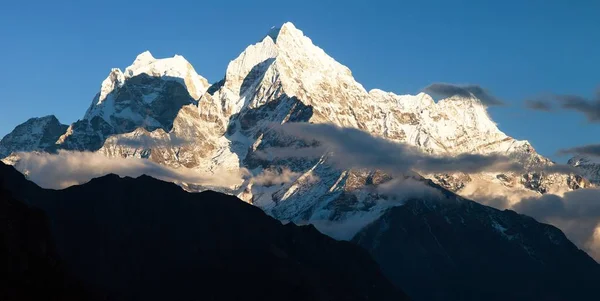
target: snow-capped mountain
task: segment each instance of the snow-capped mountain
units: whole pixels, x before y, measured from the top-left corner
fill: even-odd
[[[553,164],[538,154],[527,141],[518,141],[501,132],[487,114],[486,107],[476,98],[453,97],[436,102],[427,94],[399,95],[379,90],[366,91],[353,77],[350,70],[329,56],[290,22],[278,28],[274,28],[259,42],[248,47],[228,65],[224,79],[210,86],[183,57],[177,55],[172,58],[156,59],[148,52],[141,53],[124,72],[114,68],[102,83],[101,88],[83,118],[70,126],[50,147],[46,144],[27,144],[23,147],[7,143],[3,156],[15,151],[64,149],[98,151],[110,157],[140,157],[173,167],[184,167],[210,172],[218,168],[234,169],[247,168],[257,174],[266,169],[279,171],[290,169],[297,175],[295,180],[282,186],[268,186],[245,183],[239,196],[260,206],[279,218],[297,221],[328,220],[336,213],[324,209],[347,192],[360,190],[361,186],[347,184],[349,178],[364,182],[373,171],[337,170],[328,165],[326,156],[319,160],[299,160],[280,162],[265,162],[256,157],[255,153],[273,146],[284,146],[296,143],[269,130],[269,124],[289,122],[331,123],[343,127],[353,127],[390,140],[410,144],[434,154],[499,153],[514,156],[531,165]],[[566,191],[584,184],[568,176],[529,174],[435,174],[425,175],[444,187],[460,194],[471,195],[477,186],[491,184],[509,194],[513,192],[532,194]],[[26,141],[29,133],[17,129],[9,135]],[[308,212],[320,212],[312,216]]]
[[[21,151],[33,151],[53,148],[57,140],[66,130],[68,126],[61,124],[55,116],[52,115],[39,118],[31,118],[22,124],[17,126],[13,131],[5,136],[0,142],[0,157],[3,158],[14,152]]]
[[[503,154],[515,157],[530,166],[554,164],[538,154],[527,141],[519,141],[501,132],[487,114],[486,107],[475,97],[452,97],[435,102],[428,94],[400,95],[375,89],[368,91],[353,78],[350,69],[334,60],[291,23],[286,23],[279,28],[273,28],[260,42],[249,46],[228,65],[224,79],[210,86],[182,56],[157,60],[148,52],[141,53],[124,72],[113,68],[83,118],[69,126],[51,147],[45,144],[10,145],[5,152],[64,149],[95,151],[110,157],[138,157],[176,168],[184,167],[207,173],[220,169],[237,170],[248,169],[254,176],[265,173],[287,173],[294,176],[284,183],[260,183],[248,180],[233,189],[239,197],[260,207],[277,218],[296,222],[323,223],[375,219],[391,206],[382,196],[372,191],[372,187],[389,182],[391,177],[374,170],[341,170],[332,166],[326,153],[319,159],[267,160],[256,154],[272,147],[297,145],[297,141],[273,131],[269,125],[290,122],[330,123],[338,126],[356,128],[386,139],[415,146],[429,153],[456,155],[464,153]],[[548,192],[562,192],[588,185],[581,178],[574,176],[539,174],[481,173],[477,174],[423,174],[441,186],[464,196],[474,196],[481,193],[481,188],[492,188],[507,196],[537,195]],[[26,138],[28,132],[16,131],[9,135]],[[202,186],[186,185],[189,190],[203,190]],[[344,235],[331,233],[349,239],[351,232]],[[420,175],[409,175],[421,182]]]
[[[161,59],[156,59],[148,52],[144,52],[137,57],[132,65],[126,68],[124,73],[119,69],[112,69],[109,75],[102,83],[100,92],[95,96],[89,108],[82,119],[69,126],[68,130],[55,142],[59,148],[67,149],[97,151],[109,136],[117,134],[128,133],[140,128],[152,131],[159,129],[171,131],[174,119],[186,105],[195,105],[199,96],[205,92],[208,87],[208,81],[197,74],[191,64],[181,56],[177,55],[171,58]]]
[[[236,58],[229,63],[223,79],[211,85],[181,56],[157,60],[148,52],[141,53],[125,71],[113,69],[104,81],[83,118],[67,127],[52,117],[52,130],[31,120],[19,126],[0,142],[0,153],[5,162],[19,166],[19,152],[68,150],[94,152],[110,158],[143,158],[171,168],[192,170],[201,174],[217,174],[217,170],[242,171],[247,174],[240,183],[222,190],[257,206],[278,220],[313,224],[322,232],[338,239],[353,240],[371,250],[372,254],[393,250],[400,228],[386,230],[387,221],[401,211],[424,223],[425,234],[411,238],[416,250],[422,247],[446,256],[441,245],[419,245],[419,240],[428,233],[435,239],[443,226],[457,233],[481,234],[498,244],[499,254],[510,248],[529,265],[538,259],[529,251],[564,247],[575,253],[579,252],[553,229],[541,228],[531,233],[521,227],[524,217],[478,205],[464,199],[502,196],[510,203],[524,197],[563,192],[589,186],[589,182],[580,176],[541,173],[537,167],[553,165],[551,161],[538,154],[527,141],[519,141],[503,133],[490,118],[485,105],[478,98],[455,96],[437,101],[427,94],[400,95],[376,89],[368,91],[354,79],[350,69],[334,60],[289,22],[278,28],[273,28],[257,43],[249,46]],[[423,174],[415,171],[393,176],[378,170],[340,168],[333,164],[331,153],[324,152],[315,157],[278,159],[265,156],[274,147],[304,146],[303,142],[274,130],[272,125],[292,122],[323,123],[359,129],[377,137],[414,146],[430,154],[454,156],[467,153],[508,155],[531,168],[532,172]],[[187,190],[196,191],[207,189],[197,183],[178,183]],[[456,250],[448,262],[472,254],[465,250]],[[523,236],[540,238],[541,246],[522,242]],[[451,247],[461,249],[460,237],[451,236]],[[378,247],[380,233],[387,237],[385,251]],[[501,265],[490,265],[489,274],[504,272]],[[447,268],[447,262],[431,262],[431,268]],[[485,257],[491,250],[482,247],[477,254]],[[383,264],[392,259],[386,255],[377,259]],[[478,241],[475,234],[468,237],[473,244]],[[544,274],[545,270],[536,265],[535,271]],[[438,227],[431,228],[429,221],[437,223]],[[464,288],[456,288],[467,294],[468,288]],[[468,223],[459,222],[464,216]]]
[[[576,156],[568,160],[568,164],[572,166],[576,167],[581,170],[581,174],[587,178],[592,183],[596,185],[600,185],[600,159],[591,157],[580,156]]]

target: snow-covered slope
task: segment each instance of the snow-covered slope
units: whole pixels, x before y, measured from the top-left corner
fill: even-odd
[[[568,160],[568,164],[576,167],[581,170],[581,174],[587,178],[591,183],[598,185],[600,184],[600,159],[591,157],[576,156]]]
[[[204,93],[208,87],[208,82],[196,73],[193,67],[182,56],[176,55],[172,58],[156,59],[147,51],[138,56],[132,65],[126,68],[124,73],[119,69],[112,69],[109,75],[102,83],[100,91],[94,98],[91,105],[82,119],[71,125],[67,131],[57,142],[61,148],[80,150],[97,150],[103,145],[105,140],[111,135],[131,132],[140,127],[150,131],[158,129],[170,131],[173,126],[173,121],[183,107],[190,104],[195,104],[200,95]]]
[[[286,23],[279,28],[273,28],[261,41],[248,47],[228,65],[224,79],[210,86],[182,56],[157,60],[148,52],[141,53],[124,72],[113,68],[82,120],[72,124],[56,142],[56,148],[97,151],[111,157],[135,157],[144,158],[175,168],[184,167],[209,173],[219,169],[248,169],[254,177],[286,175],[286,180],[280,182],[248,180],[240,187],[231,187],[239,197],[258,206],[279,219],[320,224],[323,229],[334,223],[376,219],[386,209],[401,202],[404,196],[391,203],[376,188],[391,181],[392,177],[373,170],[340,170],[328,163],[329,157],[325,154],[319,159],[266,160],[256,154],[273,146],[292,146],[299,142],[273,131],[269,125],[290,122],[332,123],[339,126],[356,128],[393,141],[407,143],[434,154],[458,155],[463,153],[500,154],[512,156],[531,166],[554,164],[547,159],[539,155],[527,141],[519,141],[503,133],[490,118],[484,105],[475,97],[452,97],[435,102],[428,94],[400,95],[375,89],[367,92],[354,78],[350,69],[334,60],[291,23]],[[572,176],[538,174],[483,174],[439,174],[423,175],[445,188],[469,197],[504,195],[511,201],[524,195],[530,196],[548,192],[561,193],[587,184]],[[423,181],[420,175],[408,174],[406,178]],[[46,150],[44,146],[33,145],[29,150]],[[404,179],[392,179],[401,186]],[[187,186],[191,191],[203,187]],[[352,236],[347,230],[343,236]]]
[[[52,115],[39,118],[32,118],[17,127],[0,141],[0,158],[4,158],[14,152],[25,151],[32,151],[42,149],[46,149],[52,147],[60,135],[61,135],[67,130],[67,125],[61,124],[55,116]]]

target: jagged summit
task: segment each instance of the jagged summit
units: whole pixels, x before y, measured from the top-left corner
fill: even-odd
[[[265,38],[268,37],[269,37],[274,41],[276,42],[277,36],[278,36],[281,29],[281,27],[273,26],[268,32]]]
[[[151,51],[146,50],[138,55],[134,61],[131,66],[127,67],[126,72],[128,74],[127,70],[130,69],[135,69],[140,66],[145,66],[150,64],[156,61],[155,57],[149,52]]]
[[[166,80],[180,80],[185,84],[190,92],[197,99],[209,86],[208,81],[203,77],[197,74],[192,65],[181,55],[175,55],[169,58],[157,59],[148,51],[144,51],[137,56],[133,63],[122,72],[119,68],[113,68],[102,84],[100,94],[96,104],[101,104],[104,100],[113,90],[122,86],[126,80],[137,76],[143,74],[154,77],[160,77]]]
[[[62,125],[54,115],[47,115],[47,116],[35,118],[31,118],[17,127],[10,133],[5,136],[0,142],[0,158],[4,158],[14,152],[25,151],[33,151],[41,149],[52,148],[58,137],[66,131],[67,125]]]
[[[291,22],[286,22],[280,26],[274,26],[270,29],[265,37],[265,38],[269,37],[276,43],[279,36],[279,35],[284,34],[299,36],[304,36],[303,32],[295,27],[295,25]]]
[[[171,93],[165,90],[165,82],[174,81],[184,85],[192,99],[198,99],[209,87],[208,80],[197,74],[192,66],[183,56],[177,55],[170,58],[158,59],[154,58],[148,50],[137,56],[133,63],[125,69],[124,74],[119,68],[113,68],[108,76],[102,83],[100,92],[96,97],[85,115],[84,120],[91,120],[97,116],[114,126],[114,118],[127,118],[138,123],[147,117],[135,115],[136,108],[130,105],[132,98],[142,100],[139,106],[144,107],[158,101],[169,101],[170,97],[159,97],[163,93]],[[119,90],[129,82],[129,87],[120,94]],[[145,120],[146,123],[150,122],[153,126],[157,126],[156,120]],[[127,104],[124,108],[122,104]]]
[[[578,155],[568,160],[568,164],[578,168],[585,177],[591,182],[596,185],[600,185],[600,158],[596,157]]]

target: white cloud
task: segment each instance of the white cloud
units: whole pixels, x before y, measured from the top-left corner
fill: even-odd
[[[507,156],[496,154],[485,155],[477,154],[437,155],[426,153],[416,147],[407,144],[393,142],[381,137],[376,137],[366,132],[352,128],[341,128],[331,124],[287,123],[281,125],[273,124],[272,129],[288,136],[292,136],[305,141],[310,145],[314,145],[315,140],[320,146],[297,148],[288,147],[282,148],[269,148],[257,154],[258,156],[266,159],[279,158],[317,158],[326,153],[330,153],[329,162],[341,169],[361,168],[381,170],[393,174],[401,174],[413,170],[425,173],[438,173],[461,172],[468,173],[491,172],[513,172],[524,173],[528,172],[571,173],[576,170],[571,166],[558,164],[545,166],[526,168],[523,163],[519,162]]]
[[[404,205],[407,200],[416,199],[441,200],[446,198],[439,190],[411,178],[398,178],[379,185],[375,188],[375,192],[379,193],[388,197],[387,199],[380,199],[374,207],[367,211],[354,211],[334,221],[331,221],[326,219],[310,220],[309,223],[314,225],[319,231],[329,236],[339,240],[350,240],[361,230],[366,226],[380,218],[389,208]]]
[[[282,168],[281,170],[273,169],[266,169],[261,173],[255,176],[251,180],[251,182],[260,185],[268,186],[285,183],[289,183],[294,181],[300,177],[301,173],[291,171],[289,168]]]
[[[16,154],[20,159],[16,162],[15,167],[26,175],[34,182],[42,187],[47,188],[59,189],[87,182],[94,178],[103,176],[112,173],[121,176],[138,177],[142,175],[148,175],[166,181],[226,188],[241,184],[246,170],[230,171],[226,170],[210,173],[203,173],[185,168],[174,169],[158,164],[146,159],[132,158],[109,158],[99,153],[60,151],[56,154],[32,152]]]

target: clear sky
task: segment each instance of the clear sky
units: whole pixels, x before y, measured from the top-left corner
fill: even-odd
[[[401,94],[415,94],[432,82],[482,85],[510,106],[490,108],[490,113],[501,129],[513,137],[529,140],[540,153],[562,161],[567,159],[553,155],[560,148],[599,142],[595,134],[600,126],[587,123],[583,116],[566,112],[545,113],[524,110],[523,99],[546,93],[566,93],[591,97],[600,82],[600,1],[588,0],[568,1],[538,0],[516,1],[294,1],[125,1],[22,1],[3,1],[0,8],[0,137],[30,117],[55,114],[62,123],[71,123],[82,117],[112,67],[126,68],[143,50],[150,50],[156,58],[181,54],[193,64],[197,72],[212,82],[222,79],[227,64],[247,46],[260,40],[272,26],[291,21],[330,55],[351,69],[356,79],[368,89],[377,88]]]

